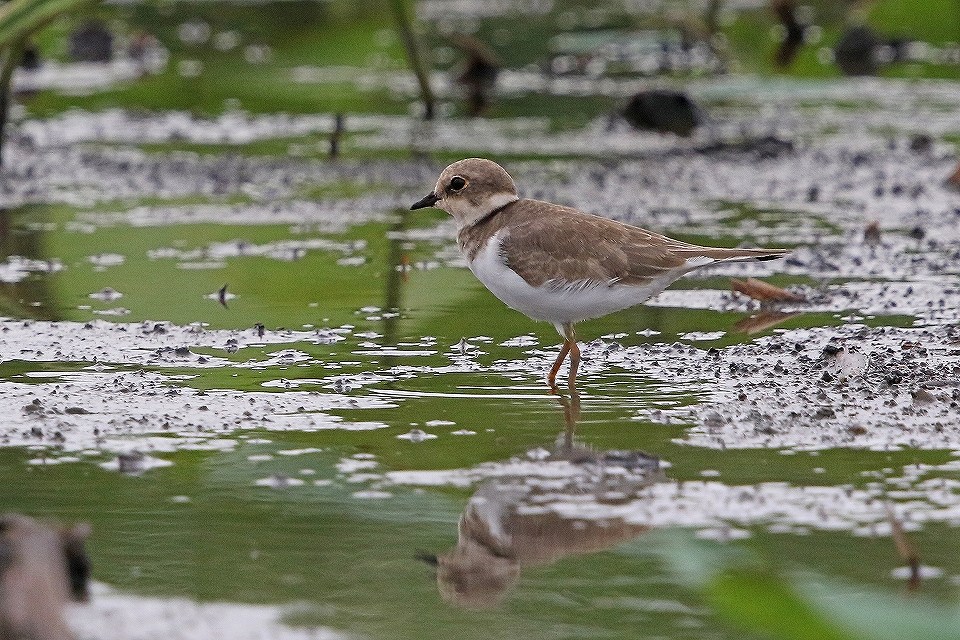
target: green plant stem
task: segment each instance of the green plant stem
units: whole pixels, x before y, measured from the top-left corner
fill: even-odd
[[[15,40],[24,38],[60,15],[97,2],[99,0],[12,0],[0,6],[0,46],[7,45]]]
[[[21,59],[27,42],[27,37],[22,37],[12,42],[2,50],[2,66],[0,66],[0,167],[3,166],[5,153],[6,133],[10,104],[12,100],[11,86],[13,74]]]
[[[423,59],[420,54],[412,24],[412,20],[403,0],[391,0],[391,5],[400,35],[404,44],[409,64],[415,74],[420,88],[421,96],[424,106],[424,118],[428,120],[434,118],[435,108],[435,98],[430,85],[429,76],[425,68]]]

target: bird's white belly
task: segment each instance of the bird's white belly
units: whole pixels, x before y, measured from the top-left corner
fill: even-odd
[[[506,265],[500,252],[499,233],[489,239],[485,246],[468,265],[477,278],[498,298],[508,306],[534,319],[559,324],[576,322],[605,315],[637,305],[662,291],[685,271],[667,274],[644,286],[637,286],[603,283],[572,283],[568,286],[560,286],[556,283],[549,283],[536,287],[532,286]]]

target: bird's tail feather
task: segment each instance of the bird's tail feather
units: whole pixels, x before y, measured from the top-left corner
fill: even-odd
[[[792,250],[779,248],[773,249],[746,249],[724,248],[698,247],[687,249],[675,249],[672,253],[688,259],[703,258],[710,258],[717,261],[744,261],[751,260],[762,261],[782,258]]]

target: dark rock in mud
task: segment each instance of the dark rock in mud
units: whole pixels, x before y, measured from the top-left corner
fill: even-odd
[[[35,399],[28,404],[23,406],[22,409],[23,412],[29,414],[34,413],[34,414],[43,412],[43,407],[39,399]]]
[[[883,64],[887,64],[901,60],[904,56],[909,42],[903,39],[883,37],[866,25],[857,25],[846,28],[834,50],[834,58],[837,65],[844,74],[850,76],[872,76],[878,73]]]
[[[113,35],[106,24],[98,20],[91,20],[84,23],[72,31],[69,36],[68,53],[70,59],[80,62],[109,62],[113,57]]]
[[[879,69],[879,62],[877,58],[877,51],[882,44],[878,35],[871,28],[861,25],[849,28],[843,33],[834,50],[834,56],[836,64],[845,75],[856,76],[876,75]]]
[[[912,134],[909,139],[909,146],[910,150],[916,153],[926,153],[932,150],[933,146],[933,139],[930,135],[924,134]]]
[[[683,137],[690,136],[693,131],[704,122],[704,116],[702,110],[686,93],[668,90],[655,89],[642,91],[631,97],[620,113],[631,126],[638,129],[655,131],[659,133],[671,133]]]

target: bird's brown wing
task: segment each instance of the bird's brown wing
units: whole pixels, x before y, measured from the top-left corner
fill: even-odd
[[[596,283],[642,286],[669,272],[688,267],[692,268],[720,260],[769,259],[780,257],[788,251],[783,249],[745,249],[704,247],[672,239],[656,233],[570,208],[533,200],[521,200],[511,205],[508,219],[503,221],[509,230],[502,240],[501,251],[508,266],[534,287],[549,282],[561,286]]]
[[[516,212],[508,233],[502,240],[501,251],[508,266],[532,286],[539,286],[549,282],[562,286],[573,283],[584,284],[590,283],[644,285],[660,275],[683,266],[688,258],[673,253],[674,241],[645,230],[556,205],[527,200],[520,202],[523,210]]]

